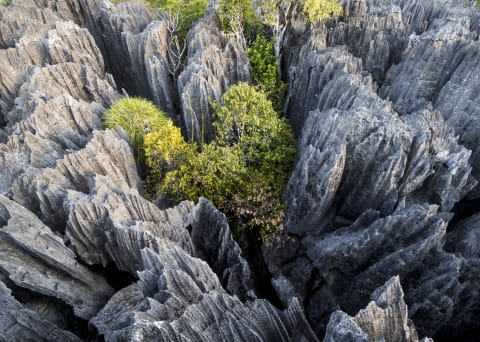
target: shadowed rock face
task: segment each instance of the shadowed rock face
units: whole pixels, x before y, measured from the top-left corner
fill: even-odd
[[[0,313],[0,332],[2,339],[7,340],[58,340],[70,342],[82,341],[78,337],[71,333],[60,329],[52,323],[43,319],[34,311],[26,309],[11,295],[11,291],[7,288],[3,282],[0,282],[0,306],[2,309]]]
[[[290,89],[285,107],[298,138],[299,158],[286,191],[287,217],[285,236],[277,243],[264,248],[264,254],[273,277],[273,284],[284,303],[293,295],[303,300],[307,316],[318,336],[323,334],[331,313],[339,306],[352,316],[366,305],[371,293],[393,276],[400,275],[411,317],[421,335],[460,336],[459,329],[467,333],[478,326],[469,319],[479,311],[477,292],[466,285],[465,277],[471,277],[474,261],[467,262],[455,251],[456,240],[448,240],[446,230],[455,204],[467,197],[476,198],[476,144],[466,145],[466,136],[475,142],[475,80],[467,81],[475,74],[478,30],[478,13],[469,2],[455,1],[344,1],[344,18],[313,27],[307,26],[295,4],[286,8],[277,36],[277,48]],[[351,327],[340,314],[335,319]],[[359,329],[358,339],[369,338]],[[467,134],[458,129],[458,124],[467,129]],[[460,108],[458,116],[452,106]]]
[[[281,309],[256,296],[250,285],[251,271],[230,231],[226,217],[205,198],[163,210],[145,199],[128,139],[120,132],[102,130],[101,115],[123,92],[149,98],[181,124],[188,139],[211,139],[213,135],[210,99],[220,101],[222,94],[233,84],[251,79],[243,38],[223,33],[217,16],[211,11],[189,31],[183,68],[171,75],[168,25],[138,3],[115,4],[98,0],[14,0],[12,6],[0,8],[0,340],[72,340],[103,338],[107,340],[292,341],[418,341],[418,335],[461,340],[478,330],[480,272],[478,214],[451,222],[455,204],[478,197],[477,68],[479,15],[469,1],[372,0],[343,1],[345,16],[313,27],[305,23],[295,1],[286,7],[276,34],[276,48],[289,89],[285,110],[298,138],[298,160],[285,193],[286,211],[285,233],[263,248],[274,287],[285,308]],[[128,279],[121,288],[109,271],[112,267]]]
[[[164,22],[152,20],[142,6],[130,4],[114,6],[108,2],[84,1],[76,2],[16,1],[8,8],[1,7],[0,94],[1,127],[0,140],[0,318],[0,340],[42,339],[50,341],[74,341],[104,337],[107,341],[128,340],[164,340],[168,338],[199,340],[292,340],[317,341],[297,300],[293,299],[285,310],[277,309],[265,300],[257,299],[249,284],[250,270],[230,232],[226,218],[205,198],[198,203],[184,202],[163,211],[142,197],[142,188],[131,149],[123,133],[102,129],[101,117],[106,108],[119,96],[114,79],[107,71],[123,70],[135,93],[151,97],[166,109],[172,99],[162,59],[166,53]],[[205,83],[217,97],[238,79],[249,80],[248,62],[238,44],[229,41],[216,27],[212,32],[191,35],[188,62],[218,78],[218,85]],[[116,280],[107,270],[112,266],[119,272],[128,272],[132,280],[115,294],[110,283]],[[205,50],[211,49],[225,65],[228,75],[218,69]],[[218,48],[207,46],[211,33],[219,36]],[[114,64],[113,54],[120,51],[125,53]],[[104,54],[109,46],[119,46],[109,55]],[[194,77],[195,71],[189,70],[184,79]],[[206,29],[210,16],[201,25]],[[141,83],[149,76],[153,82]]]
[[[418,342],[418,336],[412,322],[408,317],[408,310],[403,298],[403,291],[398,277],[392,277],[384,286],[377,289],[371,295],[371,301],[366,308],[359,311],[355,317],[351,317],[340,310],[333,313],[329,322],[324,342],[361,341],[380,341],[391,342],[395,341],[402,342]],[[434,341],[426,337],[422,342]]]

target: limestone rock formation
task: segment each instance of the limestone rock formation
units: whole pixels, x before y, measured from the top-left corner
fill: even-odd
[[[198,203],[184,202],[172,208],[160,209],[144,198],[132,151],[122,131],[102,130],[101,117],[106,108],[119,96],[114,79],[118,81],[120,69],[135,95],[142,94],[158,101],[174,101],[169,94],[172,85],[163,85],[161,77],[167,79],[163,41],[167,39],[164,21],[153,21],[142,5],[90,1],[72,2],[32,1],[15,1],[7,8],[0,8],[2,23],[0,59],[0,110],[2,115],[0,141],[0,183],[3,194],[0,198],[0,285],[1,339],[80,340],[104,335],[106,340],[181,337],[188,333],[191,339],[228,337],[232,340],[259,338],[266,340],[294,340],[298,335],[308,342],[317,340],[304,316],[302,308],[294,298],[286,311],[279,310],[265,300],[256,299],[249,283],[250,270],[230,232],[226,218],[205,198]],[[237,79],[248,80],[249,69],[244,53],[216,29],[222,45],[214,49],[228,65],[224,71],[216,74],[221,85],[215,92],[219,96]],[[209,37],[199,37],[191,47],[192,59],[199,57],[203,69],[214,71],[214,65],[209,65],[208,47],[197,45],[208,41]],[[115,60],[105,50],[117,44],[126,56]],[[117,281],[119,276],[126,277],[126,288]],[[236,68],[241,76],[229,74]],[[143,84],[143,80],[150,77],[153,82]],[[114,78],[106,70],[117,73]]]
[[[138,3],[116,3],[106,0],[15,0],[0,9],[0,340],[87,340],[296,341],[372,341],[418,341],[418,337],[433,336],[445,340],[464,340],[476,335],[480,310],[479,193],[480,164],[478,143],[479,31],[480,16],[470,0],[344,0],[344,16],[311,25],[304,18],[297,0],[283,6],[275,32],[277,58],[289,87],[285,110],[298,139],[298,160],[285,193],[286,217],[284,232],[262,248],[272,283],[283,309],[257,297],[250,282],[255,277],[232,236],[226,217],[205,198],[163,209],[145,199],[132,152],[124,131],[102,130],[102,114],[121,94],[149,98],[181,125],[187,139],[207,141],[213,137],[211,100],[218,101],[231,85],[251,78],[243,35],[224,33],[213,6],[188,32],[185,59],[172,66],[170,21]],[[474,206],[472,212],[461,211],[462,205]]]
[[[204,198],[200,198],[195,214],[191,223],[191,234],[192,240],[196,253],[199,257],[207,262],[219,278],[223,286],[229,293],[234,294],[243,300],[253,295],[250,289],[250,270],[247,262],[242,256],[242,251],[231,235],[227,219],[224,214],[214,208],[213,204]]]
[[[82,341],[78,337],[71,333],[60,329],[54,324],[44,319],[32,310],[25,309],[11,294],[11,291],[6,287],[4,283],[0,281],[0,306],[2,310],[0,312],[0,335],[2,339],[7,341],[16,340],[27,340],[36,341],[40,340],[51,341],[59,340],[69,342],[77,342]]]
[[[403,299],[403,291],[398,277],[392,277],[384,286],[377,289],[371,296],[371,301],[366,308],[359,311],[355,317],[351,317],[343,312],[339,311],[334,312],[327,327],[327,331],[323,342],[361,341],[410,342],[419,342],[418,336],[412,321],[408,317],[408,309]],[[434,341],[426,338],[421,340],[423,342]]]
[[[57,236],[34,215],[26,209],[2,196],[0,200],[1,223],[0,234],[0,263],[1,273],[6,276],[18,286],[26,288],[44,295],[57,298],[72,306],[76,315],[87,320],[99,310],[113,293],[112,289],[103,278],[90,271],[75,259],[75,254],[65,246],[61,238]]]
[[[231,86],[240,81],[251,82],[250,69],[242,36],[231,40],[220,30],[221,26],[218,16],[213,12],[208,12],[204,19],[197,22],[189,33],[187,39],[188,54],[185,68],[178,78],[178,90],[182,112],[182,122],[186,131],[186,136],[190,139],[210,141],[213,137],[212,116],[212,109],[209,101],[221,102],[222,95]]]
[[[118,86],[127,90],[129,94],[151,99],[163,110],[171,114],[173,119],[176,112],[176,96],[169,58],[169,46],[170,34],[167,20],[153,20],[152,14],[142,5],[137,2],[127,2],[114,5],[109,2],[103,2],[96,8],[95,21],[91,28],[104,52],[106,61],[116,78]]]
[[[286,8],[277,31],[277,49],[290,88],[285,108],[298,137],[299,158],[286,192],[287,216],[285,234],[275,245],[264,247],[264,254],[273,277],[272,283],[283,303],[293,296],[303,299],[307,316],[318,335],[323,335],[330,314],[340,306],[351,316],[367,304],[370,294],[392,276],[400,274],[410,315],[422,337],[437,334],[446,337],[456,334],[449,328],[452,321],[466,331],[476,328],[468,317],[478,310],[480,301],[472,299],[462,311],[466,316],[454,316],[455,308],[464,305],[467,298],[476,298],[476,291],[463,284],[470,273],[461,257],[444,247],[447,227],[455,205],[468,196],[475,198],[476,174],[475,167],[475,146],[466,144],[448,116],[453,112],[440,108],[431,96],[423,97],[421,92],[444,93],[441,101],[450,106],[457,103],[453,88],[442,87],[460,62],[467,63],[460,51],[476,51],[478,12],[463,1],[431,2],[407,1],[346,1],[344,17],[313,26],[307,25],[295,4]],[[465,127],[475,121],[475,111],[466,109],[463,113]],[[475,80],[461,85],[468,90],[460,96],[471,96]],[[424,81],[426,77],[438,79],[437,83]],[[468,134],[475,136],[473,123]],[[456,91],[463,89],[456,80]],[[470,106],[472,101],[459,101]],[[337,315],[338,322],[345,320]],[[452,57],[458,52],[458,60]]]
[[[140,279],[137,283],[118,292],[105,307],[91,322],[106,337],[106,341],[113,341],[118,339],[135,340],[141,339],[152,340],[180,340],[217,341],[221,340],[238,341],[251,340],[274,341],[317,341],[302,313],[299,303],[294,299],[286,310],[280,311],[264,300],[242,303],[238,298],[229,296],[225,292],[216,276],[203,261],[191,257],[178,247],[170,248],[166,247],[157,254],[149,249],[142,250],[143,271],[139,273]]]

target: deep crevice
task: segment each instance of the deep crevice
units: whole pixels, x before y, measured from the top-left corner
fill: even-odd
[[[138,279],[132,275],[128,272],[120,270],[114,262],[110,262],[104,267],[100,265],[89,266],[89,269],[96,273],[101,275],[105,278],[109,285],[113,287],[116,292],[136,282]]]
[[[89,329],[87,320],[75,316],[73,308],[69,305],[59,299],[49,296],[40,294],[28,289],[18,286],[9,279],[3,279],[4,283],[12,292],[12,296],[26,308],[35,312],[45,320],[54,324],[60,329],[72,332],[74,334],[84,340],[91,341],[96,340],[97,332]]]
[[[450,221],[447,228],[447,232],[452,231],[455,225],[461,221],[466,219],[476,214],[480,213],[480,198],[475,199],[471,199],[463,200],[457,203],[452,210],[454,214],[453,218]]]
[[[249,229],[245,230],[243,230],[239,238],[235,239],[242,249],[243,256],[247,261],[250,267],[253,289],[258,297],[267,300],[278,309],[285,309],[273,286],[271,283],[272,275],[269,271],[261,250],[262,246],[262,242],[259,233]]]

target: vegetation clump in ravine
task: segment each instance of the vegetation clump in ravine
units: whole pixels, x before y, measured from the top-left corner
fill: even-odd
[[[215,110],[215,139],[206,145],[193,142],[186,142],[173,122],[157,109],[155,114],[151,110],[152,104],[142,99],[122,99],[115,103],[106,114],[105,121],[107,127],[122,127],[131,141],[137,160],[144,160],[149,171],[146,182],[148,191],[153,194],[163,194],[175,201],[188,200],[197,200],[201,195],[208,198],[232,219],[234,227],[238,229],[253,229],[258,231],[265,240],[280,227],[284,216],[281,197],[292,170],[296,152],[293,134],[289,124],[274,109],[266,94],[245,83],[240,83],[227,90],[222,99],[222,104],[212,104]],[[141,107],[146,107],[148,114],[141,114],[135,111]],[[126,120],[123,115],[131,115],[132,120]]]

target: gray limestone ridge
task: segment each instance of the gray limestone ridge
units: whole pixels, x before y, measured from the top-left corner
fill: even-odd
[[[243,38],[225,34],[214,11],[209,12],[189,31],[185,65],[172,75],[168,25],[138,3],[114,3],[98,0],[13,0],[10,6],[0,6],[0,341],[75,341],[104,339],[108,341],[395,341],[468,340],[480,329],[480,185],[480,77],[479,12],[469,0],[342,0],[345,16],[313,26],[307,25],[295,1],[282,8],[275,32],[277,56],[289,88],[285,110],[298,138],[298,160],[285,193],[287,212],[284,234],[261,249],[280,305],[256,297],[251,269],[230,232],[227,219],[205,198],[163,210],[145,199],[132,152],[123,133],[102,129],[101,115],[112,102],[125,94],[147,97],[172,116],[190,139],[212,134],[210,98],[218,100],[231,84],[251,79]]]

